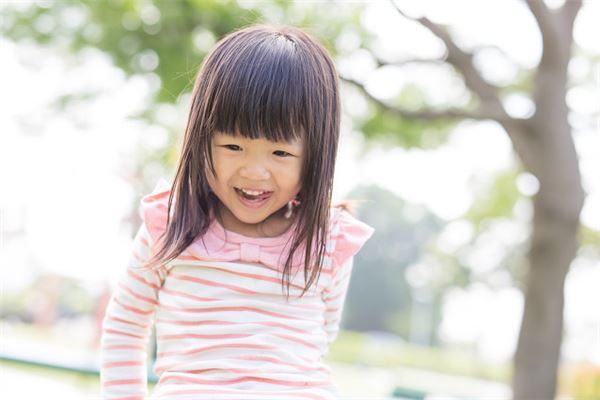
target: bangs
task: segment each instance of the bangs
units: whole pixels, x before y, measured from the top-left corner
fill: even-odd
[[[295,43],[284,36],[271,33],[265,33],[258,37],[255,45],[245,46],[229,53],[227,58],[216,69],[214,78],[207,94],[214,101],[210,110],[211,128],[212,132],[218,131],[254,139],[265,138],[271,141],[284,141],[289,142],[295,139],[300,139],[307,127],[303,122],[308,120],[305,114],[310,108],[305,102],[307,98],[306,93],[307,78],[300,65],[301,59],[297,51]]]

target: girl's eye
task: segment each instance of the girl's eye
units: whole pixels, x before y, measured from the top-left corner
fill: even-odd
[[[276,155],[279,157],[286,157],[291,156],[291,154],[282,150],[277,150],[272,153]]]
[[[233,144],[227,144],[229,145],[224,145],[222,146],[228,149],[233,151],[237,151],[241,150],[241,147],[237,145]]]

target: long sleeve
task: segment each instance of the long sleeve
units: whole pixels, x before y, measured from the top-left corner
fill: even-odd
[[[327,245],[327,250],[331,255],[332,276],[328,287],[324,290],[322,299],[325,305],[324,320],[324,329],[327,335],[329,345],[335,340],[338,334],[343,313],[344,305],[352,273],[354,261],[354,256],[374,233],[374,229],[363,222],[358,220],[344,210],[340,210],[336,215]]]
[[[100,371],[102,395],[102,399],[143,399],[147,394],[147,365],[148,353],[147,349],[152,325],[157,303],[157,295],[163,276],[159,272],[140,268],[150,255],[150,242],[151,238],[146,227],[143,222],[134,239],[130,259],[111,297],[103,320],[101,342],[101,362]]]
[[[329,344],[331,344],[336,338],[339,331],[345,301],[351,276],[353,265],[353,259],[352,257],[347,260],[337,272],[338,273],[334,276],[326,294],[323,299],[326,305],[326,309],[324,314],[325,318],[325,324],[324,329],[327,334]]]

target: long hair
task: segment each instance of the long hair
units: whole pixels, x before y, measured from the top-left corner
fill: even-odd
[[[300,298],[319,277],[325,254],[335,164],[340,128],[340,110],[339,83],[335,66],[326,49],[307,33],[297,27],[283,26],[254,25],[230,33],[221,39],[204,59],[196,77],[180,158],[168,203],[167,227],[161,238],[159,249],[147,263],[151,267],[174,259],[186,249],[195,239],[206,232],[219,202],[207,183],[207,173],[215,173],[211,151],[211,141],[215,132],[236,132],[247,138],[264,138],[274,141],[302,138],[305,142],[299,196],[301,203],[296,212],[297,223],[282,276],[282,286],[286,283],[288,298],[293,255],[304,247],[304,287]],[[170,215],[174,200],[172,221]]]

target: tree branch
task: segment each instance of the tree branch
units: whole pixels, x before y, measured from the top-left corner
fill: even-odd
[[[402,109],[388,104],[369,93],[363,84],[350,78],[340,77],[342,81],[352,84],[357,88],[370,100],[385,110],[400,117],[408,119],[426,120],[426,121],[442,119],[464,119],[487,120],[494,120],[504,124],[512,124],[524,121],[512,118],[508,116],[504,113],[498,114],[495,107],[490,107],[483,103],[474,113],[466,110],[458,109],[433,110],[429,109],[414,111]]]
[[[560,14],[562,21],[566,26],[567,32],[572,32],[572,30],[575,19],[579,12],[582,6],[582,0],[567,0],[563,5],[560,10]]]
[[[542,58],[548,60],[553,64],[556,60],[560,60],[563,46],[557,46],[557,44],[563,44],[564,41],[557,29],[557,15],[547,8],[547,7],[542,0],[525,0],[528,7],[537,22],[542,37],[543,49]]]
[[[387,62],[376,56],[372,54],[373,58],[374,58],[378,68],[385,66],[395,66],[400,67],[411,64],[441,64],[445,63],[445,58],[433,59],[410,59],[400,60],[389,62]]]
[[[492,84],[484,80],[480,73],[476,69],[472,61],[473,55],[460,49],[445,29],[425,17],[415,18],[409,16],[405,13],[395,4],[394,0],[389,0],[395,8],[403,17],[419,23],[440,39],[442,40],[447,49],[447,56],[446,61],[452,65],[463,75],[466,86],[471,90],[485,103],[491,106],[495,104],[497,108],[496,113],[499,114],[505,113],[498,96],[499,88]]]

